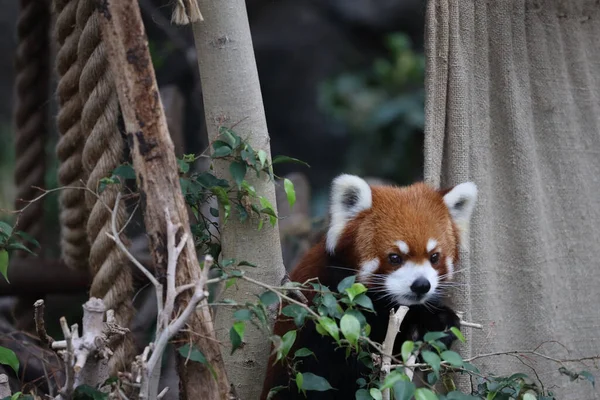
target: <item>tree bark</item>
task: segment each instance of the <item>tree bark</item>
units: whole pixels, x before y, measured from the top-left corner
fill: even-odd
[[[167,259],[167,244],[165,211],[167,208],[174,224],[181,224],[189,238],[179,260],[176,276],[177,285],[195,282],[200,278],[200,271],[185,205],[180,186],[176,159],[157,85],[155,74],[148,48],[148,44],[137,0],[105,0],[99,3],[99,12],[103,15],[102,22],[103,35],[110,55],[109,59],[116,74],[118,95],[124,118],[143,208],[145,224],[157,276],[164,277],[166,273]],[[220,400],[228,397],[229,385],[218,343],[216,339],[209,307],[204,301],[189,322],[189,330],[179,335],[179,341],[192,344],[203,352],[211,366],[216,372],[217,379],[213,378],[210,371],[203,363],[190,362],[184,366],[181,358],[178,363],[180,382],[180,399],[209,399]],[[190,293],[179,295],[174,314],[179,314],[190,299]]]
[[[218,134],[218,126],[235,126],[236,133],[247,140],[255,150],[262,149],[270,156],[270,140],[267,128],[248,19],[244,0],[231,0],[224,3],[211,0],[199,0],[199,6],[205,21],[193,23],[194,37],[197,51],[209,140],[213,141]],[[283,265],[278,227],[272,228],[267,223],[261,231],[257,231],[256,224],[248,222],[242,223],[233,214],[221,229],[222,257],[248,261],[257,264],[258,268],[249,268],[246,274],[268,284],[279,285],[285,273]],[[238,395],[245,400],[259,398],[271,344],[264,335],[248,323],[244,337],[245,346],[232,355],[228,352],[223,353],[229,375]],[[247,301],[256,301],[256,295],[264,290],[241,281],[224,292],[223,296],[243,304]],[[255,188],[257,193],[264,196],[276,207],[275,185],[264,176],[259,179],[249,172],[247,179]],[[226,341],[233,321],[231,312],[220,310],[215,318],[218,339]],[[216,175],[231,180],[228,162],[216,161],[215,166]]]

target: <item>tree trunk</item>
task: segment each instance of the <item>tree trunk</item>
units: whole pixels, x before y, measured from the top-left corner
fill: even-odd
[[[209,0],[200,0],[199,4],[204,20],[193,24],[194,35],[200,72],[209,140],[213,141],[218,134],[218,126],[235,126],[236,133],[247,140],[255,150],[262,149],[270,156],[270,145],[252,42],[244,0],[232,0],[225,2]],[[277,225],[274,229],[269,225],[257,232],[256,224],[248,222],[241,223],[233,214],[221,230],[222,257],[249,261],[259,266],[247,270],[248,275],[267,284],[279,285],[285,273],[282,260],[280,240]],[[259,398],[271,344],[263,334],[248,324],[244,338],[245,346],[232,355],[228,351],[224,352],[225,363],[231,380],[240,398],[247,399]],[[241,281],[224,292],[223,296],[243,304],[247,301],[256,302],[256,295],[264,290]],[[264,175],[258,180],[254,174],[249,174],[247,179],[255,187],[257,194],[265,196],[276,208],[275,187]],[[221,310],[216,314],[215,323],[218,338],[224,342],[228,341],[228,332],[233,323],[231,312]],[[229,163],[218,161],[215,165],[216,174],[220,177],[230,179]]]
[[[148,44],[137,0],[120,0],[100,3],[99,10],[104,17],[102,21],[103,37],[106,42],[113,70],[121,73],[115,74],[120,104],[122,109],[142,203],[145,223],[157,276],[164,277],[166,273],[167,257],[167,246],[165,209],[169,214],[174,224],[181,224],[189,239],[180,257],[176,275],[176,285],[195,282],[200,278],[199,265],[189,225],[189,220],[181,190],[173,144],[169,134],[165,117],[148,48]],[[216,373],[217,379],[213,378],[210,371],[203,363],[190,362],[184,367],[182,359],[178,364],[180,380],[180,399],[208,399],[221,400],[228,397],[229,385],[220,350],[216,341],[210,311],[205,301],[189,322],[189,329],[177,338],[179,342],[188,343],[201,350]],[[189,300],[189,295],[181,294],[173,314],[179,314]]]

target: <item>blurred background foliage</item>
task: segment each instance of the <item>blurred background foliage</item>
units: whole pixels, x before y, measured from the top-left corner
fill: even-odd
[[[385,38],[388,57],[375,59],[370,67],[363,71],[344,73],[322,84],[320,101],[324,110],[346,125],[350,134],[350,145],[344,161],[345,170],[350,173],[371,176],[393,181],[400,184],[408,184],[419,176],[422,163],[422,154],[424,118],[424,56],[414,52],[408,37],[401,33],[394,33]]]
[[[422,178],[423,110],[424,91],[423,86],[424,62],[422,52],[425,3],[419,0],[355,0],[350,2],[346,0],[247,0],[247,4],[273,154],[284,154],[307,161],[311,168],[295,165],[283,165],[275,171],[281,175],[296,171],[305,174],[311,184],[312,214],[317,217],[326,213],[329,182],[339,173],[348,172],[404,184]],[[171,9],[162,0],[141,0],[141,5],[159,85],[176,87],[183,97],[183,147],[177,149],[179,154],[203,151],[207,146],[203,112],[202,95],[191,29],[169,24]],[[10,56],[0,59],[0,191],[0,210],[12,210],[15,195],[14,158],[11,115],[14,78],[13,59],[16,47],[16,25],[19,3],[8,0],[0,0],[4,11],[0,17],[0,51]],[[46,188],[54,188],[57,184],[55,147],[56,143],[54,81],[49,101],[51,129],[48,145]],[[54,238],[58,236],[58,193],[52,193],[45,201],[47,237]],[[11,222],[12,214],[0,213],[0,219]],[[43,246],[54,255],[58,248]]]

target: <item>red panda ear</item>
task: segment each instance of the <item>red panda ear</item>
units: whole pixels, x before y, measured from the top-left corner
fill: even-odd
[[[464,182],[450,189],[440,190],[440,193],[443,197],[444,202],[448,208],[451,216],[460,231],[461,243],[465,243],[467,239],[471,216],[474,208],[478,193],[476,185],[472,182]]]
[[[349,221],[362,211],[371,208],[372,204],[372,194],[370,186],[361,178],[353,175],[343,174],[334,179],[331,187],[330,204],[330,224],[326,240],[326,249],[332,255],[343,231]]]

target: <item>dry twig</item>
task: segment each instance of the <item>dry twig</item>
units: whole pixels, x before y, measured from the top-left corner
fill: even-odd
[[[49,348],[54,341],[54,339],[48,335],[45,326],[44,313],[45,307],[43,299],[38,299],[34,304],[34,318],[36,329],[37,334],[40,340],[43,347]]]

